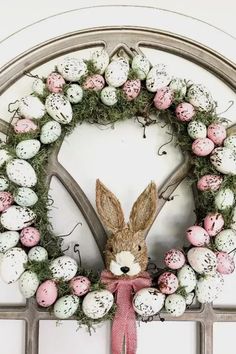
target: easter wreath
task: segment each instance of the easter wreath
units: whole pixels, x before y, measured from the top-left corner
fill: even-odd
[[[35,296],[39,306],[52,309],[57,319],[74,318],[81,324],[91,326],[107,319],[113,319],[112,352],[120,354],[124,336],[126,340],[127,353],[134,353],[136,348],[135,313],[142,318],[156,315],[163,309],[174,316],[181,316],[196,296],[200,303],[212,302],[217,296],[223,285],[223,275],[233,273],[235,266],[233,256],[236,246],[236,210],[235,203],[236,181],[236,135],[227,136],[227,122],[216,115],[216,105],[210,93],[204,86],[179,78],[171,78],[162,63],[151,67],[146,57],[136,53],[131,61],[118,53],[111,61],[105,49],[93,52],[90,60],[66,57],[60,61],[53,72],[46,78],[36,78],[33,83],[33,94],[20,99],[8,132],[6,143],[2,143],[0,150],[0,228],[1,277],[8,284],[19,280],[20,291],[27,298]],[[155,217],[157,201],[156,183],[151,183],[138,198],[131,211],[129,223],[125,224],[122,209],[116,197],[98,180],[96,188],[96,199],[98,213],[105,227],[113,236],[108,238],[105,254],[107,269],[100,274],[80,268],[74,259],[64,255],[61,249],[61,239],[54,235],[47,214],[51,202],[44,182],[46,175],[45,168],[51,151],[76,125],[85,122],[101,125],[111,124],[135,117],[144,128],[162,121],[169,125],[175,137],[176,144],[190,157],[191,169],[188,178],[197,187],[196,206],[196,223],[185,232],[189,245],[180,249],[171,249],[166,253],[164,260],[166,267],[151,275],[146,270],[148,260],[147,251],[143,234],[151,225]]]

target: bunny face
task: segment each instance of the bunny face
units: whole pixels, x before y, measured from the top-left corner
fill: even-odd
[[[116,277],[134,277],[146,270],[148,260],[146,243],[145,242],[145,233],[150,227],[155,219],[157,207],[157,192],[155,183],[150,183],[149,185],[138,198],[134,204],[131,212],[128,225],[124,221],[124,215],[119,200],[97,179],[96,190],[96,203],[98,212],[102,222],[111,235],[108,239],[105,251],[105,260],[107,269],[111,271]]]

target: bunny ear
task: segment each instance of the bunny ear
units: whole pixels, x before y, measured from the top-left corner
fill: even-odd
[[[112,232],[113,234],[118,231],[124,228],[125,224],[124,219],[124,215],[119,201],[112,192],[107,189],[104,184],[97,180],[96,183],[96,202],[97,210],[102,222],[108,231]]]
[[[149,228],[152,224],[155,218],[157,207],[157,188],[155,183],[151,182],[138,198],[134,204],[130,215],[130,219],[129,223],[130,227],[134,232],[143,231],[144,231]]]

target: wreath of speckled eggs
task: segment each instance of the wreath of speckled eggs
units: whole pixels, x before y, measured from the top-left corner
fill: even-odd
[[[186,237],[190,245],[182,249],[170,249],[164,257],[165,268],[153,275],[153,288],[143,288],[134,295],[133,306],[138,315],[146,317],[155,315],[164,309],[173,316],[181,316],[196,296],[200,303],[212,302],[220,292],[223,284],[223,275],[233,273],[235,266],[233,255],[236,245],[236,210],[235,206],[236,172],[236,135],[227,136],[226,123],[218,117],[215,111],[216,105],[209,91],[202,85],[193,83],[180,78],[171,78],[164,64],[159,64],[152,67],[144,55],[136,54],[130,62],[125,56],[116,55],[111,60],[105,50],[94,51],[89,61],[69,57],[63,58],[47,78],[35,78],[33,84],[33,93],[19,100],[6,142],[2,144],[0,151],[0,219],[2,232],[0,236],[1,268],[2,279],[7,283],[19,282],[20,290],[26,298],[35,296],[39,307],[52,308],[57,319],[66,319],[74,316],[82,323],[91,324],[111,318],[115,311],[113,296],[99,280],[99,275],[79,268],[76,260],[61,253],[60,240],[53,235],[47,216],[49,206],[46,186],[44,186],[45,168],[52,147],[74,128],[76,124],[85,121],[98,124],[107,124],[133,117],[143,118],[141,123],[144,127],[165,120],[176,134],[176,144],[182,146],[183,152],[189,152],[192,164],[191,177],[197,188],[200,202],[196,208],[197,222],[186,231]]]

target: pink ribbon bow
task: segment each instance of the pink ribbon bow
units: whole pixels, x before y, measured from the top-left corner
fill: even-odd
[[[121,354],[123,345],[123,341],[125,337],[126,349],[126,354],[135,354],[137,347],[136,319],[132,303],[133,293],[145,287],[149,287],[151,284],[151,280],[150,275],[146,272],[141,273],[135,278],[117,278],[109,271],[104,270],[101,274],[101,279],[102,283],[106,285],[107,290],[111,291],[111,292],[116,294],[116,300],[117,308],[112,327],[112,354]]]

